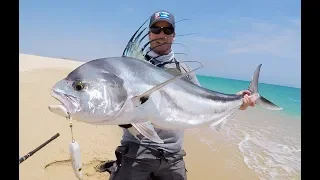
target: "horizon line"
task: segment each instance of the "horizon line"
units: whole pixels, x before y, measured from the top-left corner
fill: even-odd
[[[84,61],[73,59],[72,58],[60,57],[50,56],[40,55],[28,53],[19,52],[19,54],[21,54],[37,56],[50,58],[54,58],[66,60],[80,62],[86,63],[87,62],[91,60]],[[217,78],[226,79],[238,81],[250,82],[249,80],[237,79],[232,78],[228,77],[224,77],[211,75],[199,74],[195,73],[196,76],[209,77]],[[259,84],[275,85],[276,86],[286,87],[300,89],[301,91],[301,87],[295,86],[291,84],[279,84],[273,83],[259,82]]]

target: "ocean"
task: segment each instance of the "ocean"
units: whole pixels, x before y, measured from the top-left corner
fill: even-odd
[[[240,158],[247,166],[255,172],[260,179],[300,179],[301,173],[301,89],[297,88],[260,83],[259,86],[259,91],[261,95],[283,108],[283,111],[271,111],[267,110],[257,111],[255,107],[241,112],[241,114],[231,118],[225,125],[222,134],[224,135],[226,142],[230,143],[230,148],[234,148],[236,158]],[[202,86],[213,90],[228,93],[235,93],[241,90],[247,89],[250,81],[245,81],[197,75]],[[206,139],[200,140],[210,145],[214,144],[207,141],[214,141],[214,138]]]

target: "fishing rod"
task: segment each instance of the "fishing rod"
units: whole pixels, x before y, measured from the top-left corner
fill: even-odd
[[[19,158],[19,164],[20,164],[24,161],[30,157],[39,150],[41,149],[55,139],[59,136],[61,135],[58,133],[57,133],[48,140],[42,144],[32,151],[28,153],[28,154],[24,156]]]

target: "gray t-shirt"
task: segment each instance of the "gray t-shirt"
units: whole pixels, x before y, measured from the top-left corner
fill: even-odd
[[[141,142],[134,137],[127,129],[123,129],[124,134],[123,135],[121,142],[122,145],[126,142],[132,142],[146,146],[153,149],[161,149],[170,153],[175,153],[181,151],[183,146],[184,135],[184,131],[182,130],[164,130],[156,128],[155,129],[155,130],[159,136],[164,142],[164,144],[161,144],[155,143],[144,137],[142,138]],[[200,84],[197,78],[193,72],[185,78],[187,79],[194,83],[198,85],[200,85]],[[183,73],[190,71],[190,69],[187,65],[183,63],[179,63],[182,74]],[[172,68],[176,68],[176,63],[171,63],[173,64],[166,64],[163,68],[168,68],[172,70],[175,70]]]

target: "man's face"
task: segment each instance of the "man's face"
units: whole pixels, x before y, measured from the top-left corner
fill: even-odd
[[[169,35],[165,34],[162,30],[159,34],[154,33],[150,30],[149,36],[149,40],[153,42],[150,43],[150,46],[152,50],[160,55],[164,55],[169,53],[170,52],[172,43],[174,39],[175,33],[173,33]],[[158,22],[157,22],[150,28],[155,27],[172,27],[168,22],[164,21],[160,21]],[[156,39],[158,40],[155,40]]]

